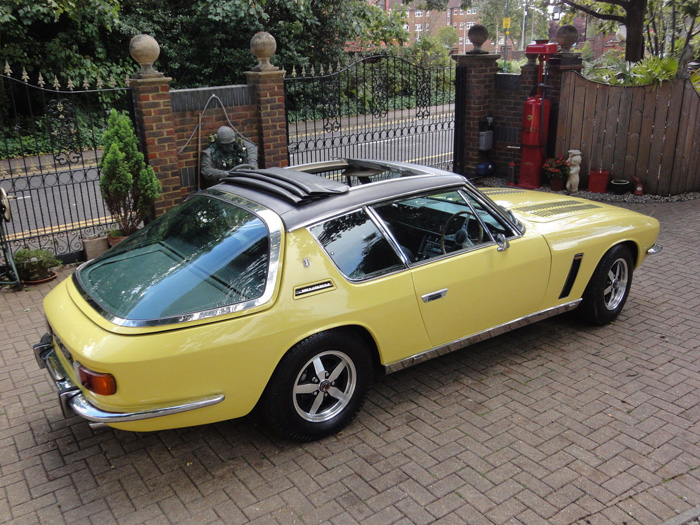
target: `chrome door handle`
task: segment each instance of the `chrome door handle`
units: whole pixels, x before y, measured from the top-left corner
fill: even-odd
[[[426,294],[421,297],[423,301],[423,302],[427,303],[435,300],[443,298],[446,296],[448,289],[444,289]]]

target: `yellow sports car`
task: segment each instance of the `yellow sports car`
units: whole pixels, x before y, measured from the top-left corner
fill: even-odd
[[[58,389],[64,415],[78,414],[94,425],[107,425],[124,430],[147,431],[202,424],[244,416],[257,407],[267,424],[282,435],[299,440],[316,439],[339,431],[357,415],[375,373],[390,373],[552,315],[575,309],[598,325],[615,320],[627,300],[634,270],[650,254],[657,253],[658,220],[631,211],[573,197],[509,187],[480,191],[460,175],[415,165],[361,160],[342,160],[287,169],[241,169],[207,191],[200,192],[93,261],[85,263],[46,297],[44,304],[49,331],[34,348],[38,363],[47,368]]]

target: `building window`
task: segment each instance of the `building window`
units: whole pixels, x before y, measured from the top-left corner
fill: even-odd
[[[460,21],[459,26],[460,31],[464,30],[465,22],[461,22]]]
[[[425,29],[426,32],[429,32],[430,28],[430,24],[426,24]]]
[[[463,37],[460,36],[459,39],[459,44],[460,46],[463,45],[464,40]]]
[[[475,25],[475,22],[467,22],[466,25],[466,29],[468,30]]]
[[[459,10],[458,8],[454,8],[453,11],[453,13],[455,16],[458,15]]]
[[[422,32],[422,24],[415,24],[415,32],[418,33]]]
[[[415,13],[415,17],[423,17],[423,11],[421,10],[416,10]]]
[[[473,15],[477,14],[477,9],[472,7],[467,9],[467,14],[469,15]]]

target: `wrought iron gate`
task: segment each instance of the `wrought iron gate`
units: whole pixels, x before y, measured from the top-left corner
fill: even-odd
[[[8,241],[13,252],[24,247],[49,249],[66,262],[77,260],[83,247],[81,239],[107,229],[114,223],[106,210],[99,188],[99,160],[101,156],[101,138],[110,109],[128,110],[133,115],[132,97],[128,88],[114,88],[91,90],[61,90],[58,81],[54,81],[54,89],[45,89],[40,75],[39,86],[31,86],[26,78],[19,80],[0,74],[0,185],[13,199],[11,206],[12,220],[7,225]]]
[[[411,63],[402,58],[388,55],[375,55],[355,62],[334,72],[321,70],[318,76],[313,69],[308,77],[303,70],[299,78],[294,70],[285,81],[286,111],[289,142],[289,164],[295,165],[341,157],[367,158],[411,162],[448,169],[452,169],[454,126],[454,67],[425,68]]]

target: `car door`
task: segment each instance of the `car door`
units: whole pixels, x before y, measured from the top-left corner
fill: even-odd
[[[548,282],[550,266],[550,254],[547,244],[541,236],[522,236],[477,198],[465,191],[457,190],[423,195],[376,207],[377,212],[404,252],[408,252],[416,297],[425,327],[433,346],[443,345],[529,315],[539,310]],[[495,239],[499,233],[509,238],[510,246],[500,251]]]

